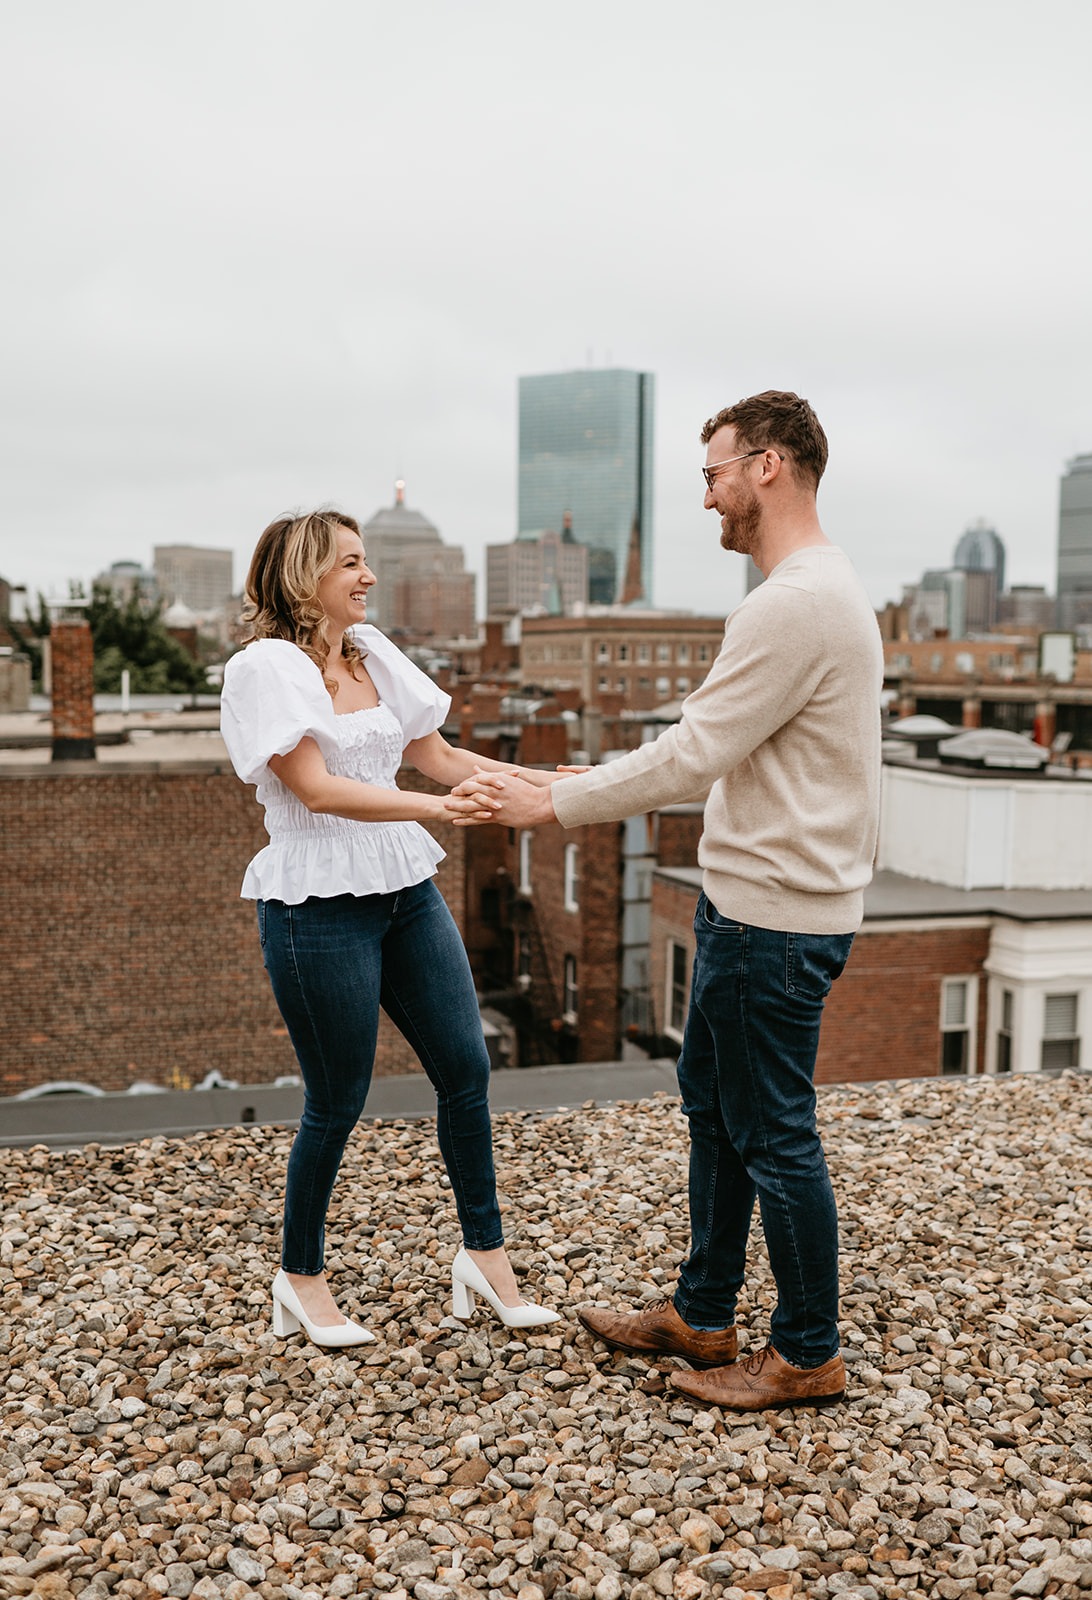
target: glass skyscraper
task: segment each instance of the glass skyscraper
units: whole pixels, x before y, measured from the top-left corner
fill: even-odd
[[[589,599],[596,603],[651,601],[654,375],[623,369],[592,369],[519,378],[519,451],[518,528],[520,537],[571,528],[571,537],[589,549]]]
[[[1083,454],[1070,460],[1060,483],[1057,559],[1057,602],[1059,627],[1067,630],[1092,623],[1092,454]]]

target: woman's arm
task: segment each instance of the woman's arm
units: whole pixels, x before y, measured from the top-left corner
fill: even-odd
[[[492,811],[483,811],[479,802],[470,797],[417,794],[363,783],[353,779],[330,774],[316,741],[307,735],[288,755],[270,757],[269,767],[310,811],[362,821],[422,821],[491,820]]]
[[[452,788],[481,771],[516,774],[537,787],[548,786],[558,774],[537,768],[523,767],[511,762],[501,762],[461,747],[452,746],[436,731],[407,745],[404,754],[406,760],[425,775]]]

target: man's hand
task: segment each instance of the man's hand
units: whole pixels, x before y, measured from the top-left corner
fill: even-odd
[[[473,800],[477,812],[489,814],[452,818],[457,826],[490,819],[506,827],[528,828],[556,820],[549,787],[528,782],[517,773],[478,770],[451,791],[451,800]]]

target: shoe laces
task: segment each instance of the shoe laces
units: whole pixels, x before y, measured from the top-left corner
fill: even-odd
[[[737,1365],[749,1375],[756,1375],[763,1366],[770,1349],[770,1345],[765,1345],[739,1358]]]

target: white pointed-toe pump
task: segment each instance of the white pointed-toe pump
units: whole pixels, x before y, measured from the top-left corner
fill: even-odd
[[[522,1304],[513,1307],[504,1304],[479,1268],[464,1249],[459,1249],[452,1266],[452,1291],[453,1315],[460,1320],[467,1320],[472,1313],[476,1294],[488,1302],[507,1328],[528,1328],[546,1325],[560,1320],[560,1313],[531,1304]]]
[[[376,1336],[348,1319],[341,1324],[326,1326],[317,1325],[309,1319],[283,1269],[279,1270],[272,1285],[273,1307],[273,1333],[280,1338],[290,1336],[302,1328],[316,1345],[332,1348],[346,1348],[374,1342]]]

